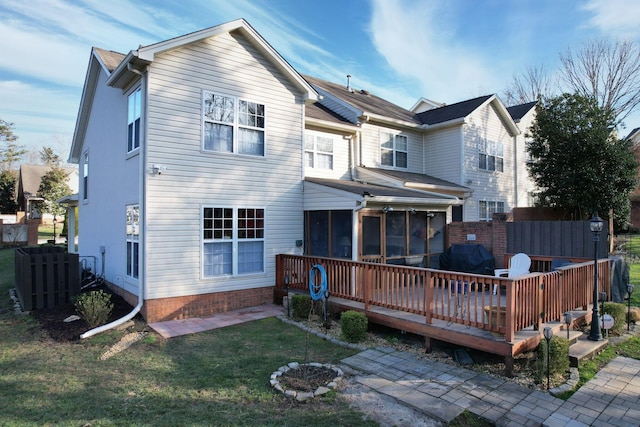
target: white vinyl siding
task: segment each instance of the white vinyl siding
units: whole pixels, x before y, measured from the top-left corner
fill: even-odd
[[[146,242],[148,249],[146,279],[154,285],[146,289],[148,299],[248,289],[273,286],[275,279],[275,256],[279,253],[296,253],[295,241],[303,239],[302,189],[303,157],[303,119],[304,99],[296,87],[250,42],[241,33],[231,32],[156,55],[149,72],[148,127],[149,139],[148,164],[161,164],[168,167],[161,175],[147,176]],[[269,216],[265,219],[264,268],[262,273],[204,277],[202,270],[203,247],[201,219],[203,206],[239,207],[248,204],[268,208]],[[202,91],[265,104],[265,156],[227,155],[203,149]]]
[[[398,135],[406,138],[401,141],[394,138],[394,155],[400,154],[394,161],[395,167],[404,171],[419,173],[424,173],[423,155],[424,151],[423,138],[423,133],[407,129],[396,129],[380,126],[370,123],[365,123],[361,126],[362,130],[359,148],[359,158],[356,159],[356,164],[360,163],[366,167],[376,167],[391,168],[391,166],[386,166],[382,163],[381,154],[382,149],[381,145],[383,134],[387,134]],[[406,166],[399,166],[404,163]]]

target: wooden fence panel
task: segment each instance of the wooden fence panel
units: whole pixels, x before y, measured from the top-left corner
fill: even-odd
[[[585,258],[594,258],[594,243],[589,221],[523,221],[521,222],[507,222],[507,253],[523,253],[538,256]],[[608,253],[607,234],[605,230],[600,236],[601,241],[598,247],[598,258],[606,258]],[[605,222],[604,230],[608,229]]]
[[[65,253],[61,247],[40,247],[36,248],[20,248],[15,251],[15,279],[16,291],[23,310],[28,311],[53,307],[71,302],[72,298],[80,293],[80,282],[79,259],[78,254]]]

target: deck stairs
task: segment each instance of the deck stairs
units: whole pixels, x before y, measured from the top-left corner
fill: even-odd
[[[578,367],[579,362],[585,359],[592,359],[604,349],[608,344],[608,340],[605,335],[605,331],[603,331],[603,336],[602,340],[596,341],[589,340],[587,334],[579,330],[575,330],[575,325],[573,321],[569,328],[569,358],[571,367]],[[567,339],[567,325],[563,322],[551,322],[544,325],[546,327],[551,327],[554,335]],[[585,319],[585,312],[578,312],[573,314],[574,319],[579,318]]]

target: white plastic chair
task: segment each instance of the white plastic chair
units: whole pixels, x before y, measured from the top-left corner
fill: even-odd
[[[523,253],[518,253],[511,257],[509,261],[509,268],[503,269],[495,269],[494,273],[496,277],[500,277],[507,274],[507,277],[512,278],[528,274],[530,273],[531,260],[529,256]],[[494,283],[493,294],[496,295],[497,293],[498,285]]]

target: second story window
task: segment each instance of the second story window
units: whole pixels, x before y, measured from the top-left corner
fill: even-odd
[[[203,115],[204,129],[203,149],[207,151],[212,151],[245,154],[259,156],[265,156],[265,105],[244,100],[229,96],[216,94],[204,91]]]
[[[85,151],[83,158],[83,178],[82,182],[83,184],[82,189],[83,193],[83,200],[87,200],[88,198],[88,190],[89,168],[89,153]]]
[[[333,169],[333,139],[329,137],[309,133],[305,133],[305,165],[310,168],[327,169]]]
[[[500,142],[481,140],[478,142],[479,160],[478,168],[483,170],[503,172],[504,168],[503,149],[503,144]]]
[[[504,213],[504,202],[492,201],[481,200],[479,203],[479,221],[491,221],[494,213]]]
[[[402,168],[407,168],[408,148],[408,137],[401,135],[397,135],[387,132],[380,132],[381,156],[381,165],[386,166]]]
[[[131,152],[139,148],[140,144],[141,108],[141,90],[137,89],[128,96],[128,139],[127,152]]]

